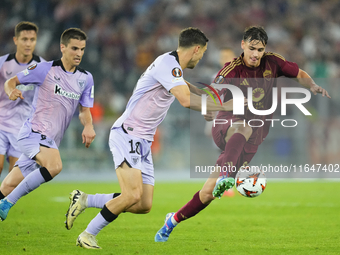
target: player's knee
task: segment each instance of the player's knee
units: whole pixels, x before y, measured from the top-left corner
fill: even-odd
[[[150,202],[144,203],[142,209],[142,213],[145,214],[149,213],[151,211],[152,205],[152,201]]]
[[[243,135],[246,139],[247,140],[248,140],[250,136],[251,136],[253,131],[251,127],[248,125],[244,126],[242,126],[237,128],[235,131],[235,133],[239,133]]]
[[[1,184],[1,191],[4,196],[6,196],[12,192],[15,188],[18,185],[9,181],[5,178]]]
[[[62,169],[62,162],[58,162],[53,164],[48,164],[46,167],[47,170],[48,168],[48,171],[52,177],[54,177],[60,173]]]
[[[129,207],[134,205],[140,202],[141,200],[142,194],[143,193],[138,190],[134,190],[133,192],[125,193],[127,194],[122,193],[121,195],[124,197],[124,201],[126,201],[126,207]]]

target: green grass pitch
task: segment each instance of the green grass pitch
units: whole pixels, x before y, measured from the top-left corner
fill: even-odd
[[[154,235],[162,225],[166,213],[177,210],[192,198],[193,194],[202,187],[203,182],[179,183],[156,183],[153,208],[149,214],[145,215],[121,214],[118,219],[103,230],[97,237],[99,244],[103,249],[99,251],[86,250],[75,246],[77,236],[82,232],[93,217],[98,213],[99,209],[89,208],[79,216],[71,230],[66,230],[64,225],[65,215],[68,205],[68,195],[72,190],[77,188],[88,193],[108,193],[120,190],[117,183],[53,183],[44,184],[38,189],[22,199],[11,210],[6,220],[0,223],[0,254],[113,254],[272,254],[340,254],[340,237],[339,233],[340,225],[340,186],[338,182],[317,181],[309,182],[273,182],[269,180],[265,192],[257,198],[247,198],[237,195],[231,198],[224,197],[216,201],[195,217],[183,222],[175,228],[167,243],[154,243]]]

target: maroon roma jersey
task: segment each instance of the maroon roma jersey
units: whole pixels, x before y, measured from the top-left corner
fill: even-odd
[[[298,75],[299,69],[298,65],[296,63],[287,61],[281,55],[270,52],[265,52],[258,67],[252,68],[246,66],[243,60],[244,53],[239,57],[230,62],[226,63],[224,67],[220,70],[215,79],[215,83],[231,84],[236,86],[241,89],[245,97],[247,97],[247,87],[253,87],[252,98],[254,108],[258,110],[266,110],[271,108],[272,104],[272,88],[276,86],[277,79],[275,78],[282,76],[294,78]],[[215,119],[224,119],[236,121],[239,120],[245,120],[247,124],[249,120],[256,119],[261,120],[265,123],[262,127],[254,128],[252,135],[248,141],[249,144],[260,145],[269,132],[269,128],[272,123],[271,121],[265,121],[265,119],[272,119],[273,114],[262,116],[253,114],[247,107],[245,111],[245,115],[233,115],[232,112],[220,111]],[[232,93],[227,89],[222,89],[220,95],[224,95],[224,103],[232,98]],[[261,121],[253,121],[249,124],[253,126],[261,126]]]

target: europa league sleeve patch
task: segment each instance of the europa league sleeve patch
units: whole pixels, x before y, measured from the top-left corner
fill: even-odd
[[[173,68],[172,71],[172,75],[177,78],[182,77],[182,72],[180,68],[176,67],[177,68]]]
[[[219,75],[219,76],[215,78],[214,83],[218,84],[222,84],[224,81],[224,77],[221,75]]]
[[[36,62],[35,64],[31,65],[26,69],[30,70],[34,70],[36,68],[37,64]]]

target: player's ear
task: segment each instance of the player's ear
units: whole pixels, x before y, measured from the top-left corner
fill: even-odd
[[[63,52],[66,46],[64,44],[60,44],[60,48],[61,52]]]
[[[196,54],[200,51],[198,50],[202,47],[200,45],[196,45],[194,48],[194,54]]]
[[[241,42],[241,47],[244,51],[245,47],[245,43],[243,39]]]
[[[13,40],[14,44],[17,45],[17,37],[15,36],[14,35]]]

